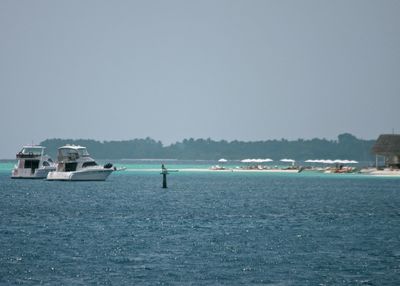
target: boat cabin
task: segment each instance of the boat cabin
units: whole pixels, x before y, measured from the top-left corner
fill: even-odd
[[[17,160],[18,158],[18,163],[17,167],[20,169],[31,169],[31,174],[35,173],[35,170],[39,168],[41,159],[44,154],[44,151],[45,147],[39,146],[24,146],[16,155]],[[47,164],[49,165],[48,161],[43,161],[43,165]]]
[[[90,156],[85,147],[72,145],[70,146],[65,146],[58,148],[58,157],[57,157],[59,162],[76,161],[77,159]]]
[[[87,147],[71,145],[67,145],[62,147],[58,148],[58,165],[57,170],[64,172],[72,172],[78,169],[84,168],[92,166],[96,166],[97,164],[90,156],[86,148]]]

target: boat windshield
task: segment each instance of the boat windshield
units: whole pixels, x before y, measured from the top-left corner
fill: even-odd
[[[79,155],[83,157],[88,156],[89,156],[89,154],[86,148],[79,148],[78,151]]]
[[[61,161],[66,160],[64,159],[71,160],[76,160],[79,156],[77,150],[68,148],[61,148],[63,149],[59,149],[58,160]]]
[[[65,159],[74,160],[75,160],[81,157],[85,157],[89,156],[89,153],[88,153],[86,148],[78,148],[80,149],[72,148],[61,148],[59,149],[58,160],[61,161]]]
[[[21,151],[20,153],[25,154],[41,155],[42,153],[42,148],[32,147],[24,147]]]

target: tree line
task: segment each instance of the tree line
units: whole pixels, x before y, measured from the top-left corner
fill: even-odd
[[[183,141],[174,143],[168,146],[164,146],[161,141],[157,141],[151,138],[127,140],[121,141],[99,141],[88,139],[47,139],[40,143],[43,146],[47,147],[47,153],[55,158],[57,152],[57,148],[69,144],[79,145],[87,147],[90,154],[94,157],[100,159],[193,159],[216,160],[223,158],[234,160],[238,160],[248,158],[270,158],[274,160],[278,160],[284,158],[289,158],[297,160],[318,159],[348,159],[362,161],[369,161],[373,159],[371,149],[376,140],[369,140],[359,139],[349,133],[339,134],[337,140],[320,139],[316,138],[307,140],[303,139],[293,140],[285,140],[287,139],[246,142],[234,140],[229,142],[224,140],[217,141],[210,139],[184,139]]]

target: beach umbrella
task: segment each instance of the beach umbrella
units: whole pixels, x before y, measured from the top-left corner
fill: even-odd
[[[258,163],[271,162],[274,160],[267,158],[268,159],[263,159],[260,158],[256,159],[244,159],[239,162],[246,163]]]
[[[319,160],[315,159],[308,159],[310,160],[306,160],[305,162],[310,163],[319,163]]]
[[[357,164],[360,162],[353,160],[351,160],[347,163],[352,164]]]
[[[229,161],[223,158],[222,158],[217,161],[221,163],[227,163],[225,162]]]
[[[282,162],[288,162],[293,163],[296,161],[292,159],[285,159],[287,158],[279,160]]]

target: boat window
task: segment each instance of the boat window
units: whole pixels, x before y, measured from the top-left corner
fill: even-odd
[[[82,164],[82,168],[93,166],[95,166],[98,164],[94,161],[88,161],[90,162],[85,162]]]
[[[49,162],[45,161],[43,161],[43,166],[48,166],[46,167],[50,166]]]
[[[75,162],[71,163],[65,163],[65,171],[67,172],[76,171],[77,163]]]
[[[24,167],[25,169],[29,169],[29,168],[33,169],[37,169],[39,166],[39,162],[41,161],[37,160],[25,160]]]

